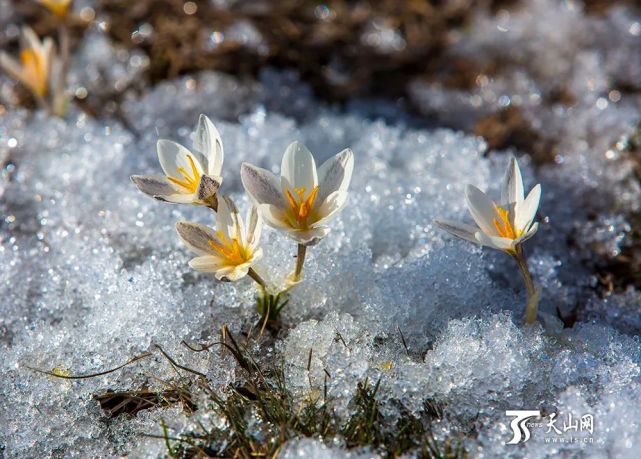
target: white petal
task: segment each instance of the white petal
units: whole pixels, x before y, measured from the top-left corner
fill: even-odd
[[[21,46],[23,50],[28,48],[32,49],[37,52],[41,53],[43,50],[43,46],[40,40],[35,32],[30,27],[26,26],[22,28],[22,41]]]
[[[272,173],[265,169],[257,167],[247,163],[243,163],[241,167],[241,180],[246,191],[256,204],[270,204],[278,207],[282,207],[284,203],[281,191],[280,180]]]
[[[318,211],[319,219],[310,226],[314,227],[320,226],[325,223],[335,216],[346,204],[348,193],[345,191],[338,190],[330,194],[320,207]]]
[[[322,164],[318,170],[318,178],[319,190],[317,198],[322,203],[332,192],[339,190],[346,191],[350,183],[354,165],[354,158],[351,149],[345,149]]]
[[[264,220],[266,224],[276,229],[281,229],[290,230],[292,227],[285,213],[281,208],[268,204],[261,204],[258,208],[259,213]]]
[[[14,59],[3,51],[0,55],[0,66],[14,79],[20,82],[24,82],[22,68],[19,62]]]
[[[531,226],[528,231],[519,238],[517,242],[522,243],[526,241],[536,234],[537,231],[539,227],[539,223],[537,222]]]
[[[44,66],[46,70],[46,74],[50,76],[52,67],[54,54],[54,44],[53,40],[48,36],[43,43],[42,50],[44,61]]]
[[[192,177],[192,168],[187,156],[191,156],[198,172],[201,176],[203,173],[203,168],[198,156],[191,152],[183,146],[175,142],[166,139],[162,139],[157,142],[157,150],[159,161],[164,172],[167,176],[182,180],[184,175],[177,169],[182,168]]]
[[[179,204],[189,204],[200,205],[204,204],[200,201],[195,193],[173,193],[175,194],[163,195],[157,195],[153,197],[158,200],[166,202],[174,203]]]
[[[491,236],[498,236],[498,232],[495,227],[493,221],[498,218],[494,203],[483,192],[473,185],[468,185],[465,190],[466,197],[469,211],[480,229],[485,233]]]
[[[314,159],[310,151],[300,142],[294,142],[287,147],[281,165],[281,176],[285,178],[289,183],[290,187],[295,188],[304,188],[309,193],[314,187],[318,185],[318,180],[316,167]]]
[[[523,201],[524,197],[524,191],[521,173],[516,158],[511,157],[505,172],[502,194],[502,204],[511,204]]]
[[[476,238],[475,234],[478,230],[474,226],[469,225],[448,220],[437,220],[435,222],[437,226],[455,236],[462,239],[476,243],[480,243]]]
[[[203,154],[206,159],[206,169],[208,174],[214,176],[222,176],[222,167],[224,159],[224,153],[222,141],[220,134],[215,126],[209,118],[205,115],[201,113],[195,135],[194,144],[195,149]]]
[[[172,184],[164,177],[142,176],[135,175],[131,177],[132,182],[136,185],[138,189],[144,193],[153,197],[167,195],[175,194],[176,190]]]
[[[507,238],[501,237],[489,236],[482,232],[478,231],[475,233],[475,237],[480,244],[493,248],[504,251],[513,251],[517,241]]]
[[[176,223],[176,229],[181,240],[193,251],[202,255],[207,255],[216,254],[216,253],[208,242],[211,241],[220,242],[216,236],[215,232],[210,228],[200,224],[184,221],[180,221]]]
[[[194,258],[189,262],[189,266],[194,269],[198,271],[203,272],[213,273],[219,270],[224,267],[224,260],[216,256],[210,255],[205,255]]]
[[[235,266],[230,266],[219,269],[215,274],[215,277],[220,280],[231,281],[236,281],[247,275],[250,265],[251,264],[245,263],[246,264]]]
[[[541,187],[538,183],[530,192],[525,200],[516,203],[514,211],[515,213],[515,230],[519,231],[527,229],[531,224],[535,217],[539,205],[541,194]]]
[[[323,226],[315,227],[308,230],[291,230],[287,232],[288,236],[298,243],[303,245],[310,246],[316,244],[330,232],[330,228]]]
[[[254,250],[258,247],[262,231],[263,224],[260,215],[256,206],[251,206],[247,213],[246,222],[246,232],[247,230],[246,238],[247,244]]]
[[[218,202],[218,208],[216,218],[216,230],[221,232],[230,240],[237,237],[238,225],[238,211],[232,200],[227,196],[223,196]]]

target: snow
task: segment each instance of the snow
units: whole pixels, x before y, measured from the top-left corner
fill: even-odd
[[[222,388],[234,380],[235,362],[216,353],[192,353],[179,343],[214,341],[222,324],[236,332],[254,319],[254,288],[248,279],[230,285],[193,272],[187,265],[190,255],[178,240],[172,225],[182,219],[212,225],[214,216],[208,209],[161,204],[136,191],[128,176],[159,172],[154,145],[159,135],[188,145],[199,112],[211,116],[221,133],[226,151],[223,188],[244,210],[249,204],[242,191],[238,171],[243,160],[276,171],[284,148],[293,140],[302,140],[321,162],[349,145],[356,156],[348,206],[332,224],[332,232],[322,243],[309,249],[304,281],[293,289],[283,317],[292,330],[269,351],[285,360],[286,386],[301,399],[322,388],[328,371],[328,392],[340,416],[345,418],[358,381],[381,379],[379,396],[386,419],[399,417],[397,400],[411,411],[419,411],[426,397],[443,404],[445,415],[438,425],[438,436],[472,433],[464,442],[474,457],[554,457],[565,455],[636,457],[633,447],[641,441],[637,420],[641,409],[639,292],[634,289],[602,299],[593,291],[594,277],[584,262],[595,250],[616,255],[630,230],[627,214],[639,210],[640,192],[633,165],[614,144],[629,134],[640,120],[639,101],[630,95],[615,103],[608,98],[612,74],[638,85],[641,63],[625,58],[639,52],[637,20],[618,7],[601,20],[539,0],[519,12],[480,20],[452,51],[481,58],[500,55],[521,70],[508,70],[471,94],[417,83],[412,86],[416,103],[463,129],[507,95],[510,101],[520,100],[526,116],[543,135],[559,140],[556,162],[535,168],[525,156],[519,158],[527,188],[542,182],[541,230],[525,247],[536,281],[542,284],[544,325],[521,325],[525,296],[513,259],[452,238],[433,225],[435,217],[469,221],[463,191],[467,182],[496,195],[508,155],[487,152],[484,141],[451,129],[421,129],[405,123],[407,114],[395,108],[396,123],[368,117],[370,107],[354,105],[346,111],[320,106],[291,73],[266,70],[258,83],[246,83],[218,73],[203,73],[160,84],[138,99],[130,95],[122,107],[132,133],[116,119],[96,120],[73,110],[64,121],[14,108],[0,115],[0,158],[4,163],[0,185],[0,380],[0,450],[12,457],[86,457],[120,455],[156,457],[164,453],[162,441],[141,434],[159,434],[161,418],[176,432],[189,430],[197,421],[220,423],[218,415],[203,407],[191,418],[175,407],[144,411],[132,419],[106,420],[91,395],[101,391],[163,386],[152,377],[179,378],[159,354],[102,377],[64,382],[30,370],[60,368],[80,375],[112,368],[159,345],[183,364],[206,374],[213,387]],[[545,429],[535,430],[533,439],[521,446],[505,445],[511,434],[506,409],[539,409],[559,416],[592,414],[595,420],[594,443],[544,444]],[[144,61],[117,53],[96,30],[84,46],[101,52],[84,53],[71,81],[92,91],[128,82],[132,69],[144,69]],[[267,228],[263,235],[264,259],[256,269],[276,281],[292,271],[296,246],[283,235]],[[298,439],[287,443],[280,457],[372,457],[368,452],[349,452],[316,439]],[[578,103],[569,109],[541,102],[553,82],[567,81]],[[584,304],[584,314],[573,328],[564,329],[552,316]],[[94,75],[116,56],[117,64],[101,74],[110,84],[82,82],[82,67]],[[242,29],[238,35],[252,45],[254,36]]]

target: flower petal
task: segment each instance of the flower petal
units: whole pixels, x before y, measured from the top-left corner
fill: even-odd
[[[516,158],[512,156],[509,161],[505,173],[501,204],[511,204],[523,201],[524,197],[524,191],[521,173]]]
[[[539,226],[539,225],[538,221],[530,227],[528,231],[519,238],[517,242],[522,243],[526,241],[535,235],[538,230]]]
[[[21,44],[21,49],[31,49],[41,54],[43,50],[43,46],[37,35],[33,30],[33,29],[27,26],[22,27]]]
[[[212,248],[209,241],[219,242],[213,229],[200,224],[184,221],[180,221],[176,223],[176,229],[181,240],[193,251],[202,255],[206,255],[217,254]]]
[[[287,232],[288,236],[298,243],[303,245],[310,246],[317,244],[323,238],[330,232],[330,228],[324,226],[320,226],[305,230],[291,230]]]
[[[481,230],[485,233],[491,236],[498,236],[498,232],[494,225],[494,219],[498,218],[496,211],[495,204],[488,198],[486,194],[473,185],[467,185],[465,191],[468,208],[473,218]]]
[[[139,190],[144,193],[153,197],[161,195],[170,195],[176,193],[176,189],[174,187],[165,177],[142,176],[135,175],[131,177],[132,182],[136,185]]]
[[[477,228],[467,224],[452,221],[448,220],[436,220],[435,223],[438,227],[459,238],[478,244],[479,242],[476,238],[475,234],[478,231]]]
[[[235,266],[230,266],[222,268],[215,273],[216,278],[222,281],[236,281],[246,276],[250,267],[250,263],[246,263],[241,265]]]
[[[494,236],[490,236],[480,231],[475,232],[475,237],[480,244],[503,251],[513,251],[517,241],[511,239],[502,237]]]
[[[241,166],[241,180],[246,191],[256,204],[270,204],[278,207],[282,207],[284,203],[281,191],[280,180],[272,173],[265,169],[257,167],[244,162]]]
[[[224,159],[224,151],[221,137],[219,132],[210,119],[202,113],[199,118],[198,124],[195,135],[194,144],[194,149],[202,153],[206,159],[206,170],[208,175],[217,176],[222,176],[222,167]]]
[[[322,204],[318,210],[318,214],[320,218],[311,225],[313,228],[324,224],[336,215],[345,205],[349,194],[345,191],[339,190],[330,194]]]
[[[224,260],[216,256],[212,255],[206,255],[202,256],[196,257],[189,261],[189,266],[195,270],[202,272],[212,273],[217,271],[224,267]]]
[[[218,208],[216,218],[216,230],[221,232],[229,239],[239,238],[239,241],[242,245],[241,237],[244,236],[243,231],[241,231],[238,215],[238,210],[229,196],[222,196],[218,203]]]
[[[53,41],[50,37],[44,38],[42,49],[44,64],[45,71],[47,76],[51,74],[51,71],[53,63],[52,61],[54,50],[55,45]]]
[[[218,179],[205,174],[204,173],[201,177],[199,185],[196,194],[199,200],[203,201],[208,199],[217,194],[219,188],[221,183]]]
[[[199,157],[180,144],[166,139],[162,139],[157,142],[157,150],[159,161],[164,172],[169,177],[182,179],[183,175],[179,169],[179,167],[191,175],[192,172],[191,163],[188,158],[190,155],[194,161],[194,164],[199,174],[202,175],[204,171]]]
[[[318,170],[318,177],[319,191],[316,198],[319,202],[323,202],[329,195],[335,191],[340,190],[346,191],[350,183],[354,164],[353,152],[349,149],[345,149],[322,164]]]
[[[19,62],[4,52],[0,52],[0,67],[6,71],[11,77],[19,82],[25,83],[22,68]]]
[[[541,196],[541,187],[538,183],[530,192],[525,200],[516,203],[514,208],[515,216],[515,227],[516,231],[527,230],[536,216]]]
[[[164,195],[157,195],[153,197],[160,201],[179,204],[190,204],[199,205],[204,204],[199,201],[196,194],[188,193],[184,194],[174,192],[174,194]]]
[[[314,159],[310,151],[300,142],[294,142],[287,147],[284,154],[281,165],[281,176],[285,178],[294,189],[303,188],[308,192],[318,185],[318,180],[316,167]]]
[[[257,208],[256,206],[251,206],[247,213],[246,222],[246,239],[247,243],[252,250],[254,250],[258,247],[262,230],[263,223]]]
[[[267,225],[276,229],[286,230],[290,230],[292,227],[284,211],[279,207],[268,204],[262,204],[258,206],[258,210],[261,216],[264,220]]]

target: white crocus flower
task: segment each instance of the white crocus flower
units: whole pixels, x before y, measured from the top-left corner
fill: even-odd
[[[534,223],[541,195],[541,187],[537,184],[530,192],[527,197],[524,197],[524,189],[520,170],[516,158],[511,158],[506,171],[500,204],[495,203],[484,193],[475,186],[468,185],[465,190],[468,208],[478,228],[465,224],[442,220],[436,222],[439,226],[457,237],[510,253],[516,254],[521,244],[535,234],[538,229],[538,223]]]
[[[223,196],[219,203],[216,219],[216,231],[203,225],[183,221],[176,224],[177,232],[184,243],[199,256],[188,262],[193,269],[203,272],[214,273],[218,280],[235,281],[240,279],[249,273],[255,279],[255,273],[251,268],[253,264],[261,258],[263,253],[259,245],[262,223],[255,206],[251,206],[245,222],[240,218],[237,208],[229,197]]]
[[[45,38],[42,42],[32,29],[25,26],[22,30],[20,60],[19,62],[4,52],[0,53],[0,66],[13,78],[26,86],[34,95],[39,101],[43,101],[50,88],[50,82],[53,62],[55,58],[54,44],[51,38]]]
[[[207,116],[201,115],[199,119],[194,142],[194,152],[171,140],[159,140],[157,144],[157,151],[160,164],[165,174],[165,177],[147,176],[131,176],[132,180],[141,191],[159,200],[167,202],[206,205],[213,208],[217,206],[216,194],[222,182],[221,174],[224,155],[222,142],[219,132]]]
[[[315,244],[329,232],[328,221],[338,213],[345,204],[348,196],[347,189],[351,179],[353,168],[353,154],[350,149],[346,149],[329,159],[317,169],[315,161],[310,151],[299,142],[293,142],[287,149],[282,159],[280,179],[267,170],[243,162],[241,169],[241,179],[246,191],[258,206],[262,217],[268,225],[284,231],[300,245],[307,246]]]
[[[436,221],[437,225],[456,236],[461,238],[506,252],[515,259],[523,276],[527,291],[527,300],[525,318],[526,324],[531,324],[536,321],[540,291],[534,284],[523,253],[522,243],[533,236],[538,228],[538,223],[533,223],[538,208],[542,189],[538,183],[525,198],[521,173],[516,158],[510,158],[506,172],[500,205],[494,202],[476,187],[468,185],[465,191],[468,208],[478,227],[450,221]]]

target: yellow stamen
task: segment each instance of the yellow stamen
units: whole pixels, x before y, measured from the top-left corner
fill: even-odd
[[[251,253],[248,247],[245,247],[240,244],[237,238],[229,239],[221,231],[217,231],[216,234],[220,242],[213,240],[209,240],[208,243],[226,262],[230,266],[235,266],[243,264],[251,259]]]
[[[191,193],[195,193],[197,190],[200,183],[201,176],[198,171],[194,161],[191,155],[187,155],[187,158],[190,163],[191,171],[191,176],[184,167],[179,167],[178,170],[182,176],[182,179],[180,179],[168,176],[167,179],[173,183],[184,188]]]
[[[522,235],[523,231],[516,232],[509,218],[509,211],[499,206],[494,205],[499,216],[498,220],[497,218],[493,219],[493,223],[497,231],[501,237],[507,238],[512,240],[516,239]]]
[[[42,54],[31,48],[28,48],[21,51],[20,58],[22,66],[23,76],[24,80],[31,90],[35,92],[38,96],[43,97],[47,94],[47,88],[48,70],[45,63],[45,58]]]
[[[296,196],[287,188],[286,193],[292,214],[297,221],[299,226],[307,227],[307,220],[312,211],[314,202],[318,193],[319,187],[316,185],[305,199],[305,195],[306,190],[304,187],[293,189]]]

